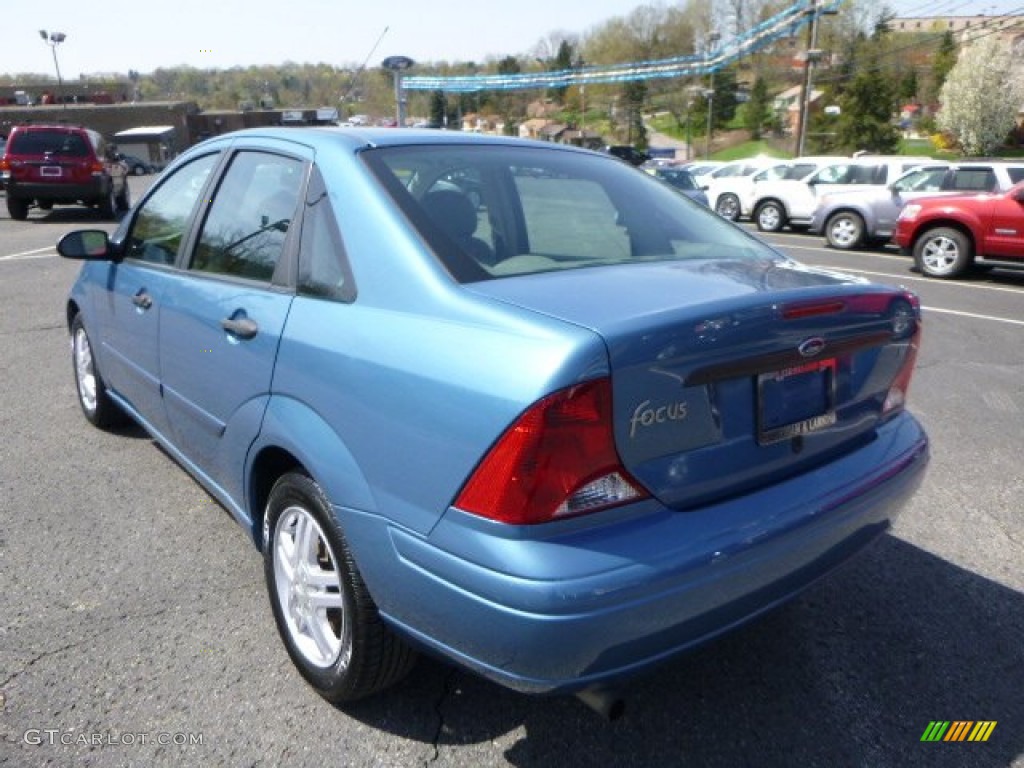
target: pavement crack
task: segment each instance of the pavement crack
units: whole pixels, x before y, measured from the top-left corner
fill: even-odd
[[[7,686],[34,666],[45,659],[65,653],[89,641],[82,640],[77,642],[68,644],[55,649],[41,652],[24,663],[21,668],[0,682],[0,690],[3,690]]]
[[[424,762],[424,766],[428,766],[439,759],[439,744],[444,728],[445,723],[443,707],[447,699],[451,697],[455,677],[458,671],[452,668],[445,677],[440,694],[434,704],[434,709],[438,719],[437,726],[432,740],[433,752],[432,756]]]

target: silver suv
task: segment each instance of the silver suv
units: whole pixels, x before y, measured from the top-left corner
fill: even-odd
[[[807,227],[811,222],[813,214],[823,196],[834,192],[873,187],[877,189],[884,188],[909,169],[925,164],[936,164],[928,158],[903,156],[894,157],[872,156],[860,156],[849,160],[828,165],[802,180],[788,180],[766,181],[758,184],[753,205],[753,219],[760,231],[776,232],[787,225],[795,229]]]
[[[884,189],[867,189],[829,194],[822,197],[812,219],[809,231],[814,234],[824,234],[828,244],[837,249],[847,250],[884,243],[892,236],[899,213],[905,204],[920,197],[960,194],[967,192],[1002,192],[1024,179],[1024,163],[982,162],[922,166],[908,172]]]

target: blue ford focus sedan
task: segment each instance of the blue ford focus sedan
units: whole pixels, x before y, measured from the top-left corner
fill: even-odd
[[[309,128],[249,130],[203,142],[171,165],[112,234],[84,229],[61,239],[59,253],[84,262],[65,306],[78,399],[87,420],[102,428],[128,417],[139,424],[249,530],[263,557],[271,609],[284,645],[301,674],[324,698],[340,704],[373,694],[400,680],[424,649],[507,686],[526,692],[593,692],[660,663],[785,601],[882,534],[919,484],[929,458],[926,434],[904,406],[920,340],[920,307],[913,293],[798,264],[646,174],[608,156],[551,144],[432,131]]]

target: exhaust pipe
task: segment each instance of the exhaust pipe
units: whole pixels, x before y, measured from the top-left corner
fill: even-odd
[[[575,694],[578,699],[608,722],[613,722],[621,718],[625,712],[625,700],[616,693],[606,688],[600,687],[583,689]]]

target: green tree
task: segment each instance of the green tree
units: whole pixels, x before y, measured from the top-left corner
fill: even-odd
[[[758,77],[753,83],[748,100],[742,107],[742,122],[744,127],[750,131],[752,140],[760,140],[762,136],[762,131],[771,118],[771,112],[766,83],[764,78]]]
[[[940,42],[938,50],[933,58],[931,70],[933,82],[933,89],[936,94],[941,90],[949,73],[957,63],[958,52],[952,31],[947,29],[944,33]]]
[[[936,120],[939,129],[953,133],[966,155],[988,155],[1001,146],[1014,126],[1017,114],[1024,99],[1024,75],[1016,65],[1007,47],[994,36],[977,39],[964,49],[955,65],[950,71],[940,93],[941,108]]]
[[[880,153],[894,153],[899,147],[899,133],[892,120],[896,107],[896,88],[892,79],[884,75],[880,68],[873,63],[860,68],[847,88],[840,97],[841,114],[836,123],[836,141],[839,146],[852,151],[863,150]]]

